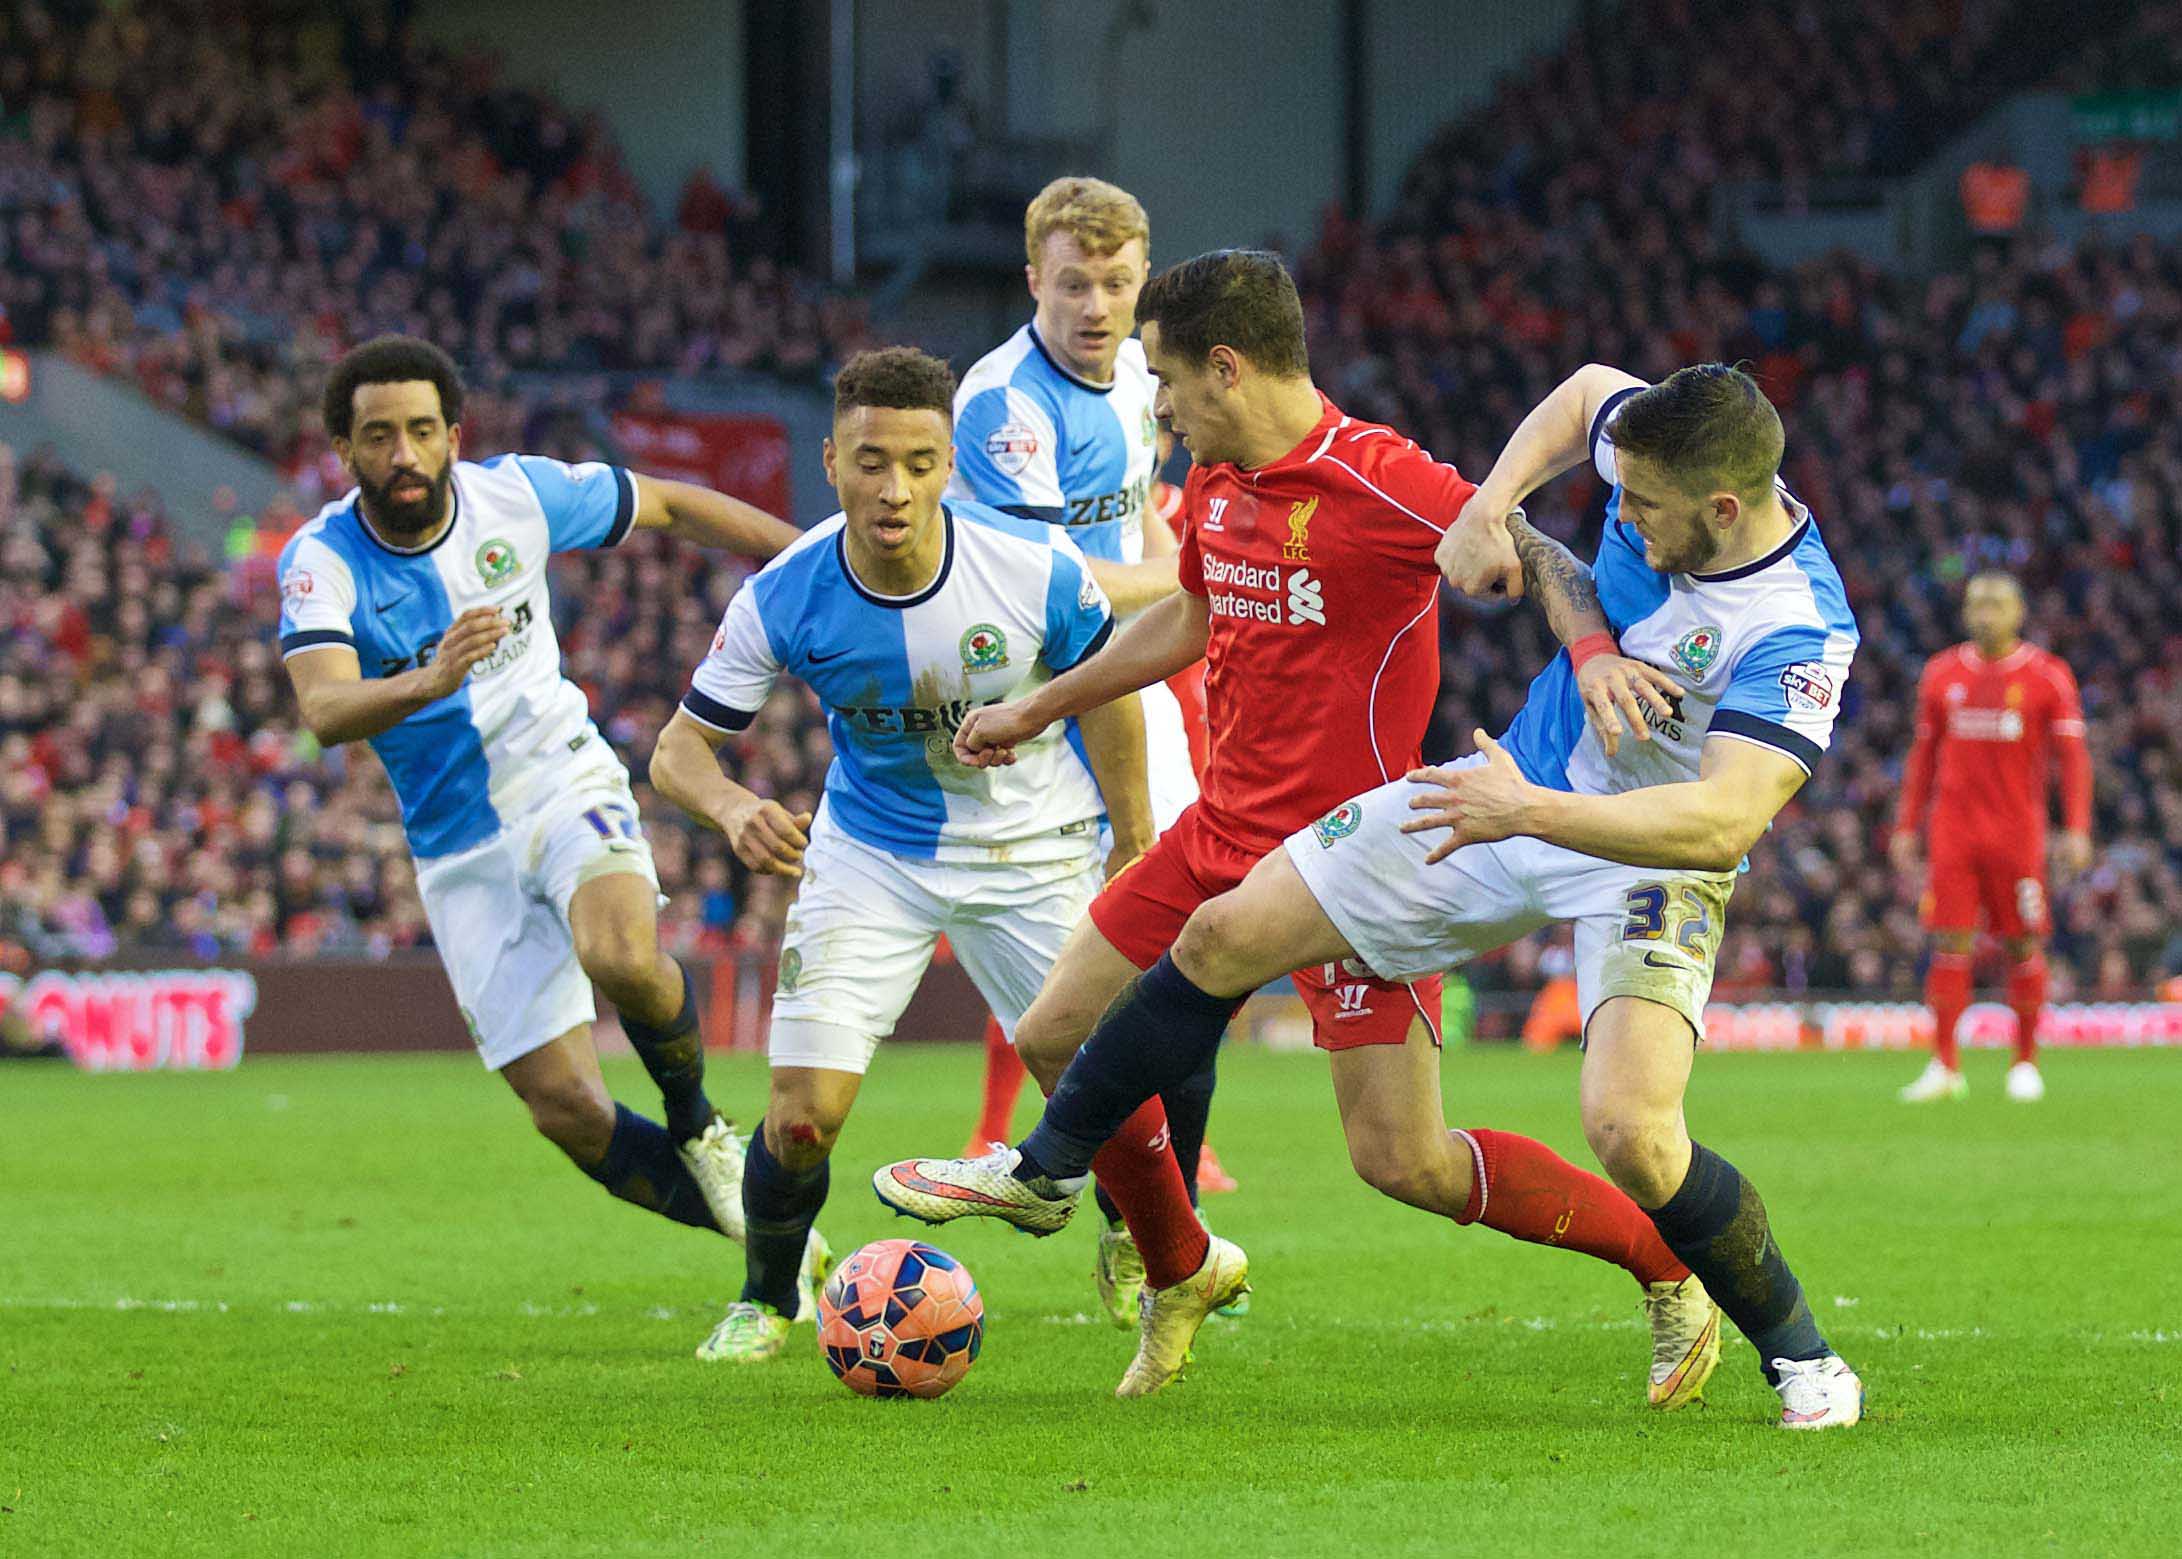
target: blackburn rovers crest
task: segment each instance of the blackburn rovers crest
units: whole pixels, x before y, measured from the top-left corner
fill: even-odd
[[[1006,667],[1009,662],[1004,631],[992,623],[978,623],[963,632],[959,645],[963,667],[966,672],[988,672]]]
[[[1312,830],[1322,848],[1331,848],[1337,840],[1353,834],[1360,824],[1362,814],[1360,805],[1352,801],[1343,804],[1312,823]]]
[[[1670,653],[1675,665],[1693,678],[1701,679],[1718,658],[1723,639],[1722,631],[1718,626],[1707,625],[1690,630],[1677,641]]]
[[[518,565],[517,553],[505,539],[494,538],[482,543],[475,555],[475,563],[482,583],[488,587],[499,584],[515,572]]]

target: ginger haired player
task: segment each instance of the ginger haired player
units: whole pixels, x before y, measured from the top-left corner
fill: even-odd
[[[2003,944],[2009,962],[2005,993],[2017,1019],[2014,1058],[2004,1081],[2008,1098],[2027,1103],[2042,1099],[2046,1088],[2036,1060],[2038,1023],[2047,999],[2048,974],[2043,947],[2050,928],[2047,884],[2048,775],[2058,764],[2064,824],[2056,860],[2065,873],[2081,873],[2090,863],[2091,770],[2078,685],[2065,661],[2019,637],[2026,607],[2018,581],[2002,571],[1986,571],[1968,581],[1962,613],[1971,638],[1930,658],[1920,678],[1914,739],[1905,769],[1891,853],[1898,870],[1915,871],[1923,835],[1929,833],[1929,875],[1923,900],[1924,920],[1935,941],[1924,990],[1934,1021],[1933,1055],[1922,1074],[1899,1093],[1905,1103],[1964,1097],[1956,1030],[1973,991],[1973,948],[1979,922]]]
[[[1200,1229],[1180,1191],[1157,1092],[1144,1098],[1142,1054],[1078,1049],[1120,995],[1158,981],[1168,949],[1198,906],[1236,886],[1290,832],[1415,765],[1439,682],[1436,549],[1478,489],[1394,430],[1347,416],[1311,382],[1300,299],[1284,266],[1270,253],[1229,249],[1186,260],[1148,283],[1138,307],[1148,362],[1160,382],[1158,410],[1192,455],[1178,591],[1119,634],[1108,650],[1024,699],[973,712],[956,737],[964,762],[1003,762],[1018,741],[1205,658],[1210,753],[1202,800],[1095,900],[1016,1033],[1023,1058],[1051,1096],[1041,1125],[1020,1145],[970,1160],[903,1160],[874,1175],[881,1200],[928,1222],[993,1215],[1045,1234],[1067,1222],[1083,1161],[1120,1203],[1148,1270],[1138,1347],[1117,1394],[1145,1396],[1175,1379],[1204,1318],[1247,1288],[1247,1257],[1236,1244]],[[1652,1402],[1673,1407],[1697,1394],[1717,1357],[1718,1310],[1631,1198],[1531,1139],[1500,1131],[1448,1131],[1440,1100],[1436,975],[1390,982],[1352,962],[1334,961],[1295,974],[1331,1075],[1353,1165],[1384,1194],[1464,1224],[1478,1221],[1520,1239],[1565,1246],[1624,1267],[1644,1289],[1653,1325]],[[1556,634],[1575,648],[1588,715],[1646,736],[1642,696],[1665,708],[1671,679],[1616,654],[1605,615],[1557,573],[1536,580]],[[1495,559],[1493,582],[1516,591],[1526,578],[1510,534],[1481,513],[1464,521]],[[1096,1094],[1099,1112],[1132,1093],[1121,1127],[1089,1141],[1063,1124]]]

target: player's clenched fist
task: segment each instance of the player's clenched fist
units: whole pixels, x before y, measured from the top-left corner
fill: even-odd
[[[796,878],[802,876],[802,859],[809,842],[807,832],[814,818],[811,812],[792,814],[776,801],[754,798],[720,818],[720,826],[742,864],[755,873]]]
[[[1479,491],[1473,494],[1435,549],[1435,564],[1449,584],[1466,595],[1477,597],[1500,594],[1514,600],[1524,595],[1523,567],[1507,528],[1508,514],[1522,515],[1521,507],[1508,505]]]
[[[957,760],[967,766],[977,768],[1011,765],[1016,761],[1015,747],[1039,734],[1048,723],[1025,716],[1021,700],[989,706],[972,711],[956,731],[952,747]]]
[[[443,634],[428,669],[436,696],[446,697],[460,689],[472,668],[492,653],[509,631],[509,621],[494,607],[476,607],[463,612]]]

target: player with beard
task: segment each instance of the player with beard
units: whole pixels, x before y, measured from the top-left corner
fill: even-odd
[[[696,545],[769,559],[798,538],[795,528],[727,495],[610,466],[513,453],[475,464],[461,459],[462,377],[446,353],[423,340],[385,336],[353,349],[332,368],[324,393],[324,425],[357,487],[302,527],[280,555],[281,649],[306,724],[324,746],[368,740],[396,790],[432,935],[482,1059],[521,1098],[538,1130],[611,1194],[679,1222],[743,1239],[741,1188],[745,1144],[705,1096],[698,1015],[685,970],[657,944],[657,877],[623,764],[589,718],[586,694],[563,676],[548,594],[547,561],[553,551],[616,545],[637,529],[657,529]],[[665,1128],[615,1103],[605,1086],[591,1037],[594,981],[613,1003],[665,1106]]]

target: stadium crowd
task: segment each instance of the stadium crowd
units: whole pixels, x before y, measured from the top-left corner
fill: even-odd
[[[2170,612],[2182,571],[2182,426],[2170,387],[2182,362],[2182,244],[1993,242],[1964,271],[1911,282],[1844,255],[1781,274],[1721,244],[1707,202],[1717,179],[1886,173],[1915,159],[1978,70],[2035,74],[2051,63],[2013,58],[2023,7],[1843,2],[1749,12],[1703,0],[1638,0],[1527,72],[1421,157],[1391,218],[1370,230],[1333,217],[1302,264],[1316,373],[1350,411],[1391,421],[1479,475],[1521,413],[1575,364],[1600,359],[1652,377],[1701,358],[1750,359],[1788,421],[1788,481],[1824,523],[1866,634],[1838,747],[1753,860],[1732,912],[1719,987],[1917,993],[1916,884],[1891,872],[1884,849],[1923,658],[1958,637],[1956,586],[1975,567],[2011,567],[2030,589],[2030,634],[2071,661],[2083,684],[2096,766],[2096,866],[2057,894],[2056,994],[2129,994],[2182,969],[2181,688]],[[309,472],[323,464],[306,418],[326,355],[378,328],[412,329],[457,346],[486,388],[466,416],[466,448],[585,453],[579,431],[489,387],[528,363],[683,370],[724,363],[812,373],[863,328],[754,253],[724,194],[690,202],[704,234],[647,229],[599,127],[406,40],[295,24],[186,71],[154,71],[182,5],[0,22],[0,299],[14,328],[132,372],[154,394]],[[299,728],[271,646],[275,599],[262,557],[229,568],[183,554],[154,503],[13,451],[0,460],[0,936],[37,960],[98,956],[123,943],[196,952],[390,951],[425,939],[391,798],[373,760],[353,748],[322,754]],[[567,665],[636,772],[740,576],[642,536],[615,553],[563,558],[554,600]],[[719,841],[647,806],[677,950],[762,943],[780,920],[774,883],[748,881]],[[1511,715],[1548,646],[1534,612],[1451,607],[1435,756]],[[785,689],[734,751],[753,788],[808,806],[831,752],[808,694]],[[1806,79],[1783,65],[1828,50],[1828,101],[1806,115],[1748,112],[1747,82]],[[1534,519],[1589,548],[1603,495],[1581,472],[1544,496]],[[1673,38],[1695,29],[1734,43],[1694,82],[1665,71]],[[1528,943],[1477,974],[1486,985],[1534,984],[1545,943]]]
[[[315,386],[340,350],[372,335],[397,330],[444,343],[488,391],[523,369],[698,371],[733,368],[811,379],[864,337],[859,305],[821,290],[775,260],[753,208],[698,173],[670,222],[653,218],[601,119],[504,83],[493,58],[432,48],[366,7],[252,6],[247,26],[217,26],[223,8],[209,0],[141,0],[125,7],[71,0],[35,1],[0,13],[0,326],[20,344],[48,344],[93,367],[132,378],[149,396],[269,457],[297,478],[308,503],[335,480],[315,418]]]

